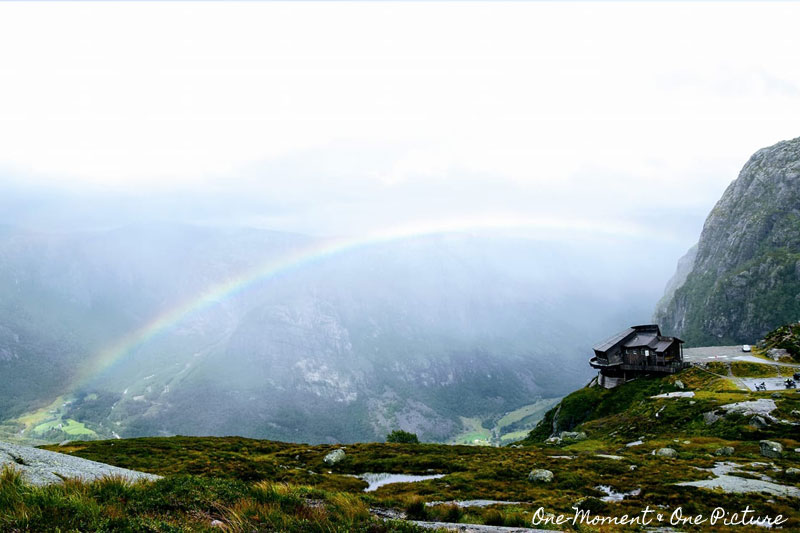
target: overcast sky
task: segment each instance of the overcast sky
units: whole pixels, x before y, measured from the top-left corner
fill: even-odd
[[[391,2],[381,3],[41,3],[0,3],[0,222],[28,225],[106,224],[147,218],[249,225],[321,235],[358,233],[392,227],[549,229],[621,235],[653,233],[681,250],[695,241],[707,213],[754,150],[800,134],[800,3],[454,3]]]

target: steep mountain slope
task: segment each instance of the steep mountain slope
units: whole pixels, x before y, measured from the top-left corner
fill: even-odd
[[[656,311],[655,319],[666,330],[683,338],[691,345],[752,342],[780,324],[796,321],[800,316],[800,137],[760,150],[753,155],[725,192],[706,220],[694,258],[692,252],[683,259],[674,283],[668,286],[667,293]],[[690,262],[692,267],[681,284],[682,272]]]
[[[0,239],[0,373],[0,432],[15,438],[56,441],[79,437],[189,434],[238,435],[321,442],[380,439],[396,427],[415,432],[427,440],[445,440],[462,431],[462,417],[488,421],[544,397],[557,397],[586,382],[591,372],[583,361],[592,341],[607,330],[640,319],[656,295],[642,297],[639,287],[600,260],[587,261],[597,250],[518,238],[436,235],[360,247],[300,263],[239,290],[224,291],[196,306],[199,296],[222,283],[235,288],[242,273],[272,262],[316,242],[309,237],[253,230],[168,226],[151,226],[82,233],[34,234],[9,229]]]
[[[397,426],[416,432],[425,439],[442,440],[459,431],[460,418],[507,412],[543,396],[561,395],[568,383],[586,380],[581,356],[586,339],[575,335],[569,317],[587,319],[602,303],[589,295],[561,294],[530,276],[541,269],[536,262],[485,242],[457,242],[434,237],[353,252],[301,270],[248,292],[250,303],[236,306],[247,310],[207,348],[186,350],[171,331],[138,350],[93,387],[127,390],[107,416],[120,424],[120,435],[170,434],[235,434],[318,441],[375,440]],[[528,264],[529,273],[513,274],[494,260],[501,257],[511,265]],[[164,352],[181,365],[163,365]],[[214,322],[212,309],[207,319],[197,318],[202,324]]]

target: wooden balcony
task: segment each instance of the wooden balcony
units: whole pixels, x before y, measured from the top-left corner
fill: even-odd
[[[670,374],[678,372],[690,366],[690,362],[674,362],[651,364],[623,364],[618,366],[619,370],[628,371],[648,372],[657,373],[666,373]]]
[[[622,361],[612,362],[595,357],[590,360],[590,366],[600,370],[604,369],[631,372],[663,373],[672,374],[689,367],[690,363],[685,361],[677,362],[653,361],[636,364],[627,364]]]
[[[597,369],[614,368],[618,368],[622,366],[624,362],[620,361],[611,363],[606,360],[595,357],[590,360],[590,366]]]

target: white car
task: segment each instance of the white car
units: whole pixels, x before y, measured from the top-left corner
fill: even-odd
[[[746,344],[745,344],[743,345],[742,346],[742,351],[745,352],[751,352],[751,346]]]

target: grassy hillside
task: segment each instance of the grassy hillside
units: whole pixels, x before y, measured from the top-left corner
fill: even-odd
[[[711,363],[708,370],[698,367],[693,367],[677,375],[665,378],[641,378],[616,388],[587,387],[574,392],[563,399],[561,403],[546,413],[542,420],[521,444],[543,443],[546,439],[563,431],[585,431],[592,438],[622,443],[625,439],[674,437],[716,437],[748,441],[772,438],[799,438],[800,432],[797,427],[787,423],[777,423],[761,428],[754,427],[749,418],[733,415],[723,417],[713,424],[706,424],[704,413],[719,412],[721,406],[733,403],[756,400],[760,398],[773,400],[778,408],[773,415],[783,420],[794,422],[800,421],[800,395],[793,390],[776,392],[752,392],[739,385],[734,377],[780,377],[780,372],[774,366],[740,362],[729,364]],[[680,391],[694,393],[692,398],[651,398],[656,395]],[[680,380],[685,390],[675,385]]]
[[[400,521],[384,522],[371,516],[365,502],[351,494],[265,482],[250,484],[235,480],[192,476],[173,476],[151,483],[127,483],[118,479],[108,479],[90,483],[71,481],[59,486],[33,487],[25,485],[19,474],[7,469],[0,474],[0,527],[4,531],[77,531],[150,532],[216,531],[282,531],[303,533],[356,532],[382,533],[387,532],[412,533],[426,531]]]
[[[297,444],[232,437],[176,437],[77,442],[48,449],[165,476],[161,481],[128,485],[116,480],[86,484],[74,482],[45,489],[28,488],[9,472],[0,479],[0,531],[41,530],[41,523],[67,531],[211,531],[212,520],[229,531],[417,531],[416,526],[375,517],[379,509],[391,517],[516,526],[529,525],[536,510],[574,516],[574,506],[605,516],[637,515],[645,507],[707,516],[716,507],[738,512],[748,505],[759,515],[789,517],[784,530],[800,529],[798,495],[758,493],[741,494],[675,484],[716,478],[709,470],[725,461],[742,467],[732,478],[744,482],[764,480],[787,491],[800,491],[800,477],[790,469],[800,467],[800,394],[793,391],[758,393],[738,389],[736,378],[695,367],[673,377],[636,380],[616,389],[584,388],[564,398],[521,445],[502,447],[367,443],[342,446]],[[363,492],[368,484],[353,475],[367,473],[442,474],[439,479],[385,485],[372,492]],[[776,403],[763,426],[748,415],[724,413],[723,405],[760,399]],[[783,445],[782,457],[764,458],[758,443],[765,438]],[[549,440],[554,423],[557,430],[585,431],[585,440]],[[621,528],[565,524],[557,529],[580,531],[625,531]],[[713,526],[681,526],[685,531],[742,531],[741,526]],[[546,469],[554,473],[551,483],[528,480],[532,469]],[[480,499],[499,501],[487,507],[457,507],[451,502]],[[332,466],[324,462],[325,455],[338,448],[345,449],[345,458]],[[656,395],[680,390],[677,379],[693,397],[651,398]],[[666,446],[676,451],[673,458],[652,453]],[[708,412],[719,414],[719,420],[706,424]],[[729,456],[716,455],[721,447],[731,447]],[[737,374],[748,372],[745,366],[737,368]]]
[[[800,361],[800,323],[790,323],[792,324],[783,325],[768,333],[763,341],[764,349],[770,349],[774,348],[786,350],[791,358],[796,361]]]

